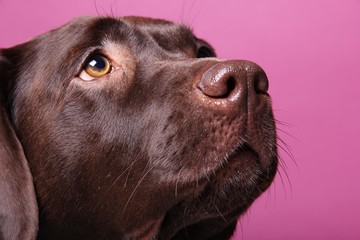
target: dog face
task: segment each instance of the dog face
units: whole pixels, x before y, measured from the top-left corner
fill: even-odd
[[[8,179],[18,179],[19,172],[29,174],[28,163],[33,179],[39,211],[39,239],[227,239],[232,235],[238,218],[270,184],[276,172],[277,162],[276,137],[266,75],[260,67],[248,61],[226,61],[217,59],[211,46],[197,37],[186,27],[162,20],[133,17],[119,19],[87,17],[77,19],[70,23],[21,45],[1,51],[2,118],[7,129],[16,129],[11,135],[23,155],[17,159],[25,166],[12,171]],[[17,192],[3,195],[25,209],[36,209],[32,192],[32,183],[30,176]],[[27,217],[11,220],[20,236],[34,236],[36,231],[24,231],[30,223],[37,227],[36,210],[30,211],[31,221]],[[4,165],[15,165],[13,152]],[[2,138],[2,146],[13,146]],[[7,215],[15,213],[17,204]],[[12,235],[3,227],[3,234]],[[24,188],[29,191],[20,196]]]

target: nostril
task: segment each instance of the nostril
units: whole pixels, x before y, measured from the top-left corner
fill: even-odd
[[[255,73],[254,78],[254,84],[255,92],[258,94],[263,94],[267,93],[269,86],[268,80],[265,74],[266,73],[261,72],[259,73]]]
[[[238,89],[240,84],[239,82],[241,73],[238,69],[239,67],[235,64],[225,62],[221,62],[213,66],[203,73],[199,82],[197,86],[202,92],[202,93],[208,97],[216,99],[223,99],[228,98]]]
[[[229,79],[228,79],[226,84],[227,86],[227,91],[226,95],[222,96],[225,98],[229,96],[232,91],[236,88],[236,79],[233,77],[229,77]]]
[[[212,77],[205,76],[202,80],[198,85],[198,88],[207,96],[213,98],[227,98],[230,94],[236,87],[236,79],[233,77],[220,76]]]
[[[220,76],[219,78],[218,74],[216,77],[212,78],[204,78],[207,80],[202,81],[198,84],[198,88],[206,95],[209,97],[214,98],[226,98],[235,90],[237,83],[236,78],[232,76]]]

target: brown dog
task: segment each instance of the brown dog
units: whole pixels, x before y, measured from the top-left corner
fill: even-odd
[[[186,27],[161,20],[133,17],[119,19],[88,17],[78,19],[60,28],[40,36],[24,44],[0,50],[0,239],[7,239],[189,239],[229,239],[233,233],[238,218],[271,183],[277,168],[277,155],[275,126],[271,108],[266,75],[260,67],[248,61],[226,61],[217,59],[211,46],[197,37]]]

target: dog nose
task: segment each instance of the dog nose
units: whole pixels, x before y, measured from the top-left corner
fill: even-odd
[[[266,75],[262,68],[256,64],[249,61],[244,61],[238,60],[236,61],[225,61],[219,62],[212,66],[203,73],[197,86],[205,97],[206,101],[215,104],[216,106],[225,105],[226,108],[230,106],[236,106],[238,107],[245,104],[253,106],[259,103],[259,97],[267,94],[269,83]]]

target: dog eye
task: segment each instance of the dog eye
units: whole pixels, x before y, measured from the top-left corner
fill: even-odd
[[[202,58],[215,57],[216,55],[213,51],[213,50],[207,47],[203,46],[199,48],[197,54],[197,58]]]
[[[88,81],[101,77],[111,72],[112,68],[112,67],[109,60],[105,57],[104,56],[99,54],[95,54],[95,55],[90,56],[87,60],[83,69],[79,76],[82,79]]]

